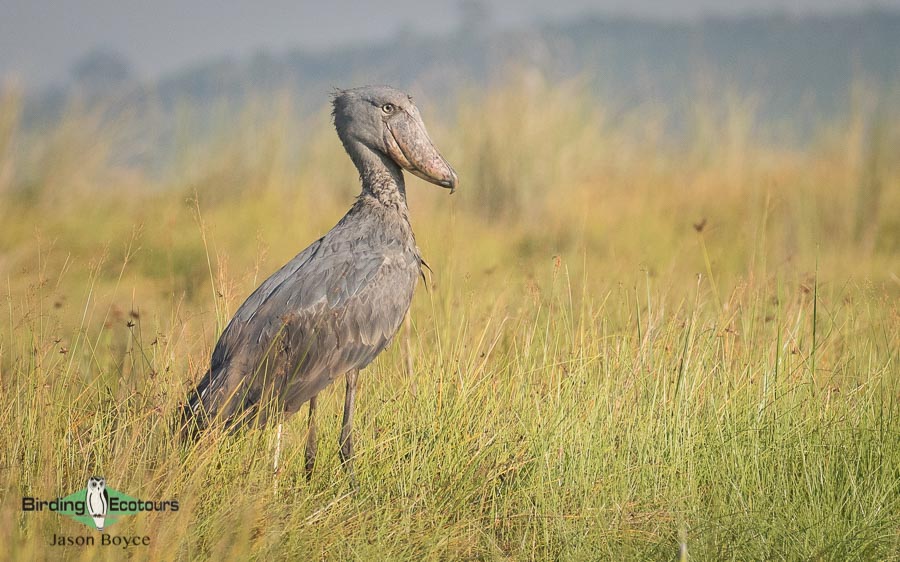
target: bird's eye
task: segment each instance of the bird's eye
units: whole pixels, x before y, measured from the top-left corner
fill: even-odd
[[[393,113],[396,109],[396,108],[393,104],[389,103],[382,105],[382,110],[385,114],[389,114]]]

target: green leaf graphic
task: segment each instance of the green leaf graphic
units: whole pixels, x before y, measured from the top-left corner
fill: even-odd
[[[83,488],[63,498],[61,503],[74,506],[79,505],[85,506],[84,512],[80,514],[78,509],[62,509],[55,512],[69,517],[91,528],[96,529],[94,521],[86,509],[86,500],[87,488]],[[113,497],[120,503],[127,502],[137,502],[136,498],[109,488],[106,489],[110,500],[110,508],[105,517],[104,530],[115,523],[123,516],[137,514],[136,510],[114,510],[111,506],[115,504]],[[80,505],[76,502],[82,502]]]

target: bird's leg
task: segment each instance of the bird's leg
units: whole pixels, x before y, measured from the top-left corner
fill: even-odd
[[[281,446],[281,442],[283,426],[283,422],[278,424],[273,470],[274,474],[273,478],[274,494],[276,497],[278,494],[278,487],[279,465]]]
[[[358,369],[354,369],[346,373],[346,390],[343,415],[342,427],[340,437],[340,458],[343,465],[350,477],[352,487],[356,490],[357,486],[353,464],[353,447],[352,432],[353,414],[358,374]]]
[[[412,331],[410,311],[407,311],[404,321],[403,346],[405,369],[410,382],[410,389],[414,398],[417,393],[417,388],[413,370],[413,362],[411,346],[411,337]]]
[[[316,429],[315,414],[317,403],[317,397],[315,396],[309,400],[309,407],[308,430],[305,454],[305,465],[307,480],[311,479],[317,451],[317,434]]]

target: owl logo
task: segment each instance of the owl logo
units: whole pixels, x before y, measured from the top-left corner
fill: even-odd
[[[107,513],[109,504],[109,497],[106,488],[105,478],[93,476],[89,478],[86,490],[86,501],[87,511],[93,519],[94,523],[98,530],[102,532],[104,528],[105,517]]]

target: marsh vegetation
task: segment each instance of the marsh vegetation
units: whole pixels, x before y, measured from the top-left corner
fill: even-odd
[[[736,96],[721,112],[698,106],[687,128],[674,138],[665,131],[665,115],[649,106],[612,116],[574,81],[552,87],[538,79],[462,95],[447,113],[422,105],[432,137],[459,172],[461,186],[454,196],[412,177],[407,185],[418,245],[433,271],[413,302],[410,376],[397,341],[362,374],[356,425],[358,494],[352,494],[336,455],[322,454],[311,482],[304,478],[305,415],[294,416],[285,426],[280,494],[272,495],[273,429],[211,435],[187,449],[176,440],[170,421],[209,361],[211,346],[238,305],[263,279],[332,226],[349,206],[359,185],[328,120],[326,98],[315,116],[295,119],[283,104],[259,103],[223,121],[216,135],[176,137],[175,157],[160,174],[146,174],[111,154],[130,139],[127,125],[73,107],[55,127],[29,132],[18,126],[19,102],[8,95],[0,108],[0,267],[4,294],[0,350],[0,485],[0,547],[15,559],[50,557],[44,537],[83,532],[78,523],[57,515],[21,513],[19,499],[25,493],[51,499],[81,488],[92,473],[134,497],[180,500],[178,513],[146,513],[122,519],[109,532],[152,536],[140,558],[221,559],[672,559],[685,549],[693,559],[896,559],[900,550],[900,187],[900,120],[863,96],[848,114],[823,124],[811,142],[787,147],[754,126],[753,104]],[[342,390],[331,387],[319,400],[321,442],[337,443]],[[68,556],[118,559],[120,552],[63,547]]]

